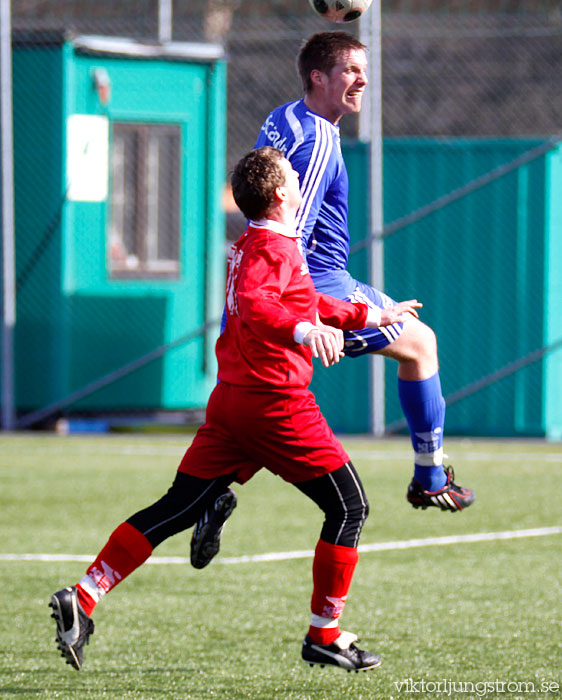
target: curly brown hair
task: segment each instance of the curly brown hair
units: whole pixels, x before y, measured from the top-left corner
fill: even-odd
[[[259,219],[265,217],[275,201],[274,194],[277,187],[283,186],[286,182],[286,174],[280,164],[284,157],[283,151],[269,146],[265,146],[253,150],[244,156],[235,167],[231,177],[232,191],[235,202],[247,219]]]
[[[297,69],[300,76],[305,94],[309,93],[312,89],[312,82],[310,77],[312,70],[319,70],[328,75],[338,61],[343,52],[353,50],[366,50],[366,46],[355,37],[345,31],[333,31],[317,33],[309,37],[302,46],[297,57]]]

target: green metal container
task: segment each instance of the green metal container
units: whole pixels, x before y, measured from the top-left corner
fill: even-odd
[[[60,400],[110,372],[219,318],[223,306],[225,242],[222,202],[225,167],[226,113],[226,66],[220,46],[174,43],[153,46],[124,39],[36,34],[32,37],[18,35],[13,43],[17,258],[16,401],[20,414]],[[203,407],[217,375],[213,347],[219,329],[215,326],[128,376],[74,404],[70,410],[180,410]],[[157,248],[142,266],[134,255],[117,264],[114,259],[112,202],[126,210],[130,222],[138,209],[149,212],[139,225],[145,231],[142,246]],[[123,166],[120,172],[114,163],[122,156],[124,163],[142,163],[152,190]],[[158,227],[165,218],[177,231],[178,240],[167,244],[158,240]],[[172,261],[160,259],[163,245],[172,248]],[[156,187],[159,199],[147,205]]]

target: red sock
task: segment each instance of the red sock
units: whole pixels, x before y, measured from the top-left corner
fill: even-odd
[[[91,595],[87,593],[80,583],[76,584],[78,600],[80,605],[84,611],[90,617],[99,599],[95,600]]]
[[[111,590],[143,563],[152,553],[153,547],[144,535],[130,524],[126,522],[120,525],[111,535],[108,541],[95,560],[87,570],[86,575],[77,585],[77,590],[79,601],[86,614],[90,615],[102,596]]]
[[[315,643],[322,644],[330,644],[339,636],[340,630],[337,621],[343,610],[358,559],[358,553],[356,548],[346,547],[335,545],[319,540],[317,545],[313,562],[313,593],[311,603],[312,621],[308,634]]]

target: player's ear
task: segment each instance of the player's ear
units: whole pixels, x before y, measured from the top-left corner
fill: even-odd
[[[321,71],[317,69],[313,69],[310,74],[310,78],[311,82],[314,87],[319,87],[323,86],[326,78],[326,74]]]
[[[276,200],[280,202],[286,200],[287,196],[287,190],[285,186],[277,186],[275,190],[275,194]]]

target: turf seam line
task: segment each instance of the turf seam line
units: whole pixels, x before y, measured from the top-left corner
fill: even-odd
[[[97,445],[93,443],[81,443],[77,445],[64,445],[57,449],[53,449],[52,453],[56,455],[80,455],[102,454],[108,456],[176,457],[180,458],[185,454],[186,446],[177,446],[164,445],[158,448],[148,446],[130,445]],[[554,463],[558,465],[562,462],[562,451],[531,453],[522,452],[512,453],[496,453],[485,451],[472,450],[468,453],[459,454],[454,461],[464,462],[475,461],[490,461],[499,459],[509,462],[533,462]],[[411,451],[373,450],[355,448],[351,445],[346,445],[347,452],[354,458],[372,461],[387,461],[392,458],[411,462]],[[36,450],[18,447],[11,452],[9,443],[3,443],[3,455],[27,456],[36,454]]]
[[[401,550],[421,547],[483,542],[562,534],[562,526],[549,527],[497,532],[490,532],[395,541],[359,545],[358,552],[364,553]],[[289,552],[274,552],[262,554],[218,558],[215,563],[228,565],[248,563],[278,561],[305,558],[313,558],[314,550],[298,550]],[[95,559],[95,555],[51,554],[0,554],[0,561],[76,562],[84,562],[89,563]],[[152,557],[145,563],[154,565],[173,564],[189,564],[189,558],[179,557]]]

